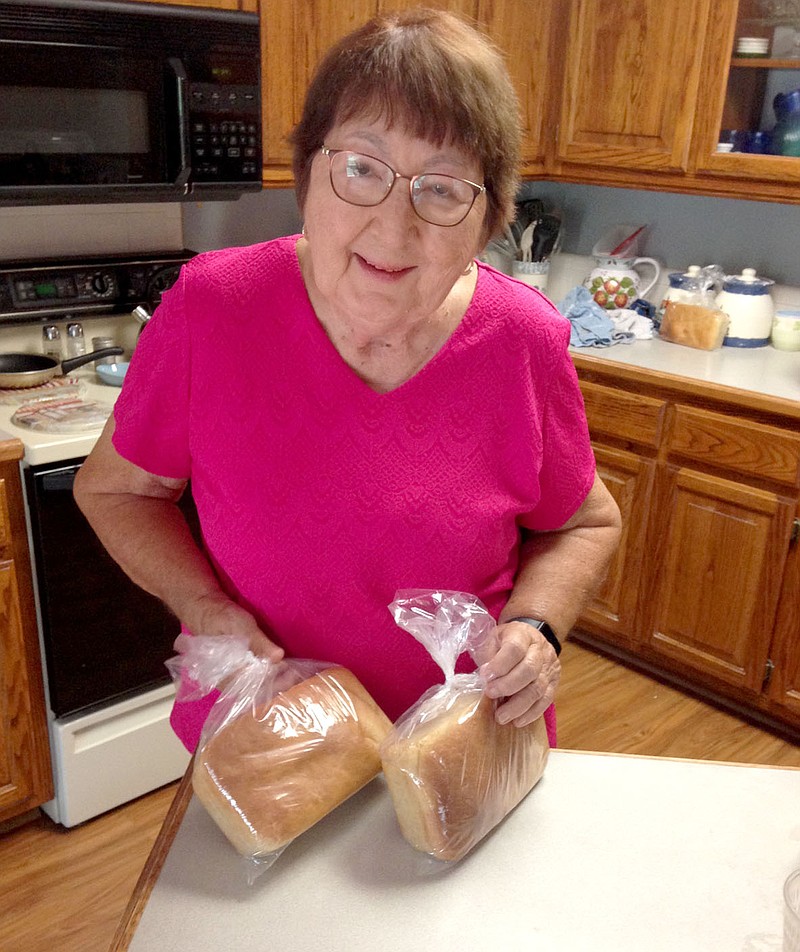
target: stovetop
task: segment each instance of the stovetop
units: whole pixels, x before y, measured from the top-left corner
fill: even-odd
[[[66,338],[66,322],[82,322],[87,351],[94,336],[112,337],[126,352],[119,360],[129,360],[142,325],[131,316],[131,309],[141,303],[153,308],[176,279],[181,266],[196,253],[186,249],[152,254],[64,258],[53,260],[0,262],[0,352],[42,353],[42,325],[54,324],[60,327],[62,341]],[[19,439],[24,444],[24,463],[35,465],[85,457],[93,447],[102,430],[102,426],[75,433],[53,433],[16,425],[10,421],[24,399],[29,398],[25,391],[0,392],[0,440],[7,436]],[[97,375],[93,363],[69,374],[80,384],[75,389],[82,399],[111,409],[119,394],[120,388],[103,383]],[[50,396],[37,390],[31,390],[29,400]]]

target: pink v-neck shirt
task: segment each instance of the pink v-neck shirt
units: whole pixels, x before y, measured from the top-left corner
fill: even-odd
[[[190,480],[207,552],[225,590],[249,611],[289,655],[341,664],[352,670],[393,720],[444,676],[422,646],[394,623],[387,607],[398,589],[445,589],[473,593],[496,618],[509,597],[518,565],[520,530],[558,529],[580,507],[592,484],[595,468],[579,387],[568,352],[569,324],[540,293],[481,264],[472,303],[450,340],[417,374],[392,392],[376,393],[342,360],[314,314],[301,275],[293,236],[262,244],[200,255],[187,264],[142,334],[116,406],[114,446],[122,456],[152,474]],[[211,699],[176,703],[171,723],[189,750],[193,750]],[[458,670],[472,670],[471,660],[463,655]],[[546,718],[554,741],[553,710]]]

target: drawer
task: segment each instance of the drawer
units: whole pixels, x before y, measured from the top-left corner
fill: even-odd
[[[580,385],[584,400],[590,432],[593,437],[603,434],[654,448],[658,446],[666,405],[665,401],[656,398],[639,395],[587,381],[581,381]]]
[[[786,430],[750,421],[731,418],[714,412],[677,406],[668,444],[669,452],[730,471],[775,481],[794,487],[800,486],[800,437]]]

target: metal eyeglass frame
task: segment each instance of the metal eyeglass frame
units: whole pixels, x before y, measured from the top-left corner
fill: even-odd
[[[323,155],[327,156],[329,163],[329,177],[332,188],[337,197],[349,204],[359,207],[376,207],[384,202],[390,195],[398,178],[406,179],[409,183],[409,199],[413,210],[418,217],[427,223],[440,227],[453,227],[462,223],[474,206],[475,202],[480,195],[486,191],[486,187],[465,179],[443,173],[422,173],[412,176],[408,176],[398,172],[384,161],[366,153],[361,153],[353,150],[331,149],[324,145],[319,148]],[[375,203],[361,203],[353,202],[339,194],[334,183],[332,163],[335,156],[344,153],[363,156],[385,166],[393,174],[393,179],[384,196]],[[461,182],[469,186],[473,191],[472,201],[466,209],[463,216],[456,221],[445,224],[438,222],[431,221],[423,216],[415,205],[413,188],[416,181],[428,175],[435,175]]]

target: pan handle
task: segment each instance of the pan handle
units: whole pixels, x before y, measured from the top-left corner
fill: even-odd
[[[125,350],[121,347],[116,346],[101,349],[82,355],[72,358],[67,359],[61,362],[61,370],[65,375],[81,366],[105,357],[123,355]]]

